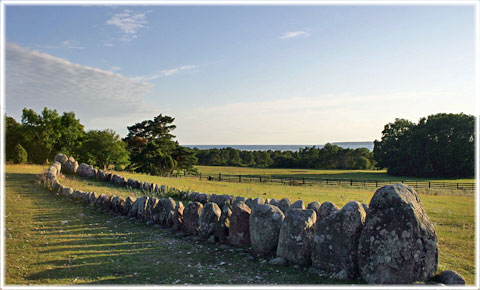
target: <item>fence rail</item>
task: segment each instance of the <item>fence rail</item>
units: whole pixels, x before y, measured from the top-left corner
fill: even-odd
[[[218,181],[231,182],[249,182],[278,184],[294,186],[305,186],[317,184],[332,186],[344,186],[359,187],[378,188],[388,184],[397,183],[403,183],[412,187],[415,189],[444,189],[470,191],[475,191],[475,182],[454,182],[432,181],[417,181],[405,180],[401,181],[395,180],[371,180],[349,179],[330,178],[310,177],[277,177],[257,175],[239,175],[223,174],[221,173],[213,175],[197,174],[173,174],[171,177],[193,177],[198,178],[201,180]]]

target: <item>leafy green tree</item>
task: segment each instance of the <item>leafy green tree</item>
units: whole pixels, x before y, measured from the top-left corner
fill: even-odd
[[[22,164],[27,162],[27,159],[28,155],[26,150],[19,144],[15,145],[14,154],[13,162],[16,164]]]
[[[127,148],[130,153],[132,163],[130,164],[129,168],[139,172],[147,173],[155,175],[165,175],[173,173],[176,170],[181,170],[192,171],[196,160],[193,150],[182,147],[172,139],[176,137],[170,133],[177,127],[173,123],[175,119],[172,117],[160,114],[152,120],[145,120],[128,127],[129,132],[125,140],[127,144]]]
[[[112,129],[107,129],[105,130],[91,130],[86,133],[80,149],[79,159],[84,162],[104,169],[105,170],[113,165],[118,168],[126,166],[130,163],[129,158],[129,153],[126,148],[126,144]]]
[[[83,126],[79,120],[75,119],[75,115],[73,112],[65,113],[61,116],[54,110],[49,110],[46,106],[40,115],[30,109],[24,109],[22,116],[22,123],[24,139],[31,161],[35,163],[42,164],[46,163],[54,157],[57,152],[61,151],[67,154],[73,154],[75,149],[80,147],[79,143],[84,134]]]
[[[5,115],[5,148],[6,160],[13,160],[15,156],[15,149],[18,144],[24,143],[23,138],[23,130],[22,125],[18,123],[15,119],[9,116]]]

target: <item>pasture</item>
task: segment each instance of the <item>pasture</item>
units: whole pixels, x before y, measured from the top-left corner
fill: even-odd
[[[434,222],[439,242],[439,271],[451,269],[456,271],[463,275],[468,284],[474,283],[475,269],[475,258],[474,194],[458,195],[452,195],[445,191],[440,194],[431,191],[427,194],[420,193],[420,199],[430,219]],[[293,201],[300,199],[307,203],[314,201],[330,201],[341,206],[352,200],[368,203],[374,192],[369,189],[341,187],[335,186],[289,186],[273,184],[242,183],[224,182],[201,180],[197,178],[166,178],[126,172],[117,172],[123,176],[175,187],[179,189],[209,193],[240,195],[247,197],[279,198],[287,197]],[[59,224],[62,218],[69,216],[68,211],[65,207],[71,207],[70,203],[57,197],[53,197],[51,193],[36,185],[32,184],[34,175],[42,170],[40,166],[21,166],[7,165],[7,227],[17,230],[15,226],[8,226],[9,221],[15,225],[15,219],[9,217],[8,212],[12,215],[17,211],[9,210],[12,206],[16,207],[27,206],[18,204],[15,196],[29,199],[35,197],[35,194],[50,195],[55,201],[53,210],[58,216],[52,216],[48,222],[54,224]],[[108,184],[71,176],[66,176],[61,179],[62,184],[73,188],[101,193],[107,193],[125,196],[134,194],[127,189],[113,187]],[[95,219],[117,219],[110,216],[106,217],[89,209],[85,209],[80,205],[76,205],[78,210],[87,211],[80,220],[86,220],[90,223]],[[70,231],[77,240],[88,233],[82,231],[81,225],[78,230]],[[96,234],[102,234],[110,235],[106,227],[102,227],[89,242],[95,243]],[[135,229],[126,220],[120,228],[127,232]],[[16,254],[8,254],[10,263],[17,265],[24,264],[15,260]],[[152,235],[164,235],[163,231],[157,231],[145,226],[145,231],[152,231]],[[136,236],[135,243],[146,243],[141,237]],[[14,242],[7,239],[7,251],[13,248],[8,246]],[[22,186],[26,186],[30,189],[22,193]],[[25,251],[17,251],[17,255],[25,255]],[[55,245],[64,248],[59,240]],[[37,209],[46,213],[49,211],[41,208]],[[130,283],[119,278],[120,283]],[[29,254],[29,259],[34,259],[33,254]],[[94,263],[95,255],[89,259]],[[320,281],[316,282],[311,281],[306,283],[323,283]],[[86,250],[81,246],[78,251]],[[107,255],[108,251],[104,251],[102,255]],[[56,233],[62,237],[61,232]],[[23,261],[28,264],[28,259]],[[47,262],[50,267],[55,267]],[[162,247],[160,244],[154,247]],[[118,283],[114,280],[110,283]]]

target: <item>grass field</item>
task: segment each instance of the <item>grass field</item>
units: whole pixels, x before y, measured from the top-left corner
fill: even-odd
[[[387,175],[386,170],[333,170],[311,169],[283,169],[261,168],[236,167],[218,166],[196,166],[199,172],[206,176],[210,175],[215,176],[220,173],[234,175],[261,175],[270,176],[278,178],[283,178],[296,177],[294,178],[310,177],[338,179],[370,180],[389,181],[400,181],[404,180],[421,181],[426,181],[431,180],[449,182],[474,182],[474,178],[464,179],[466,178],[458,179],[454,178],[450,179],[430,178],[398,177]]]
[[[440,250],[439,261],[439,270],[453,269],[463,275],[469,285],[474,283],[475,270],[474,259],[475,255],[474,200],[473,194],[464,196],[449,195],[445,192],[436,196],[434,191],[427,194],[421,194],[420,198],[427,213],[435,225],[438,237]],[[130,178],[134,178],[144,181],[173,186],[179,189],[197,191],[208,193],[229,194],[250,197],[279,198],[288,197],[293,201],[301,199],[307,203],[314,201],[330,201],[342,206],[350,200],[355,200],[368,203],[374,192],[370,190],[355,188],[316,186],[303,187],[252,183],[235,183],[201,180],[194,178],[166,178],[122,172],[118,174]],[[66,177],[61,182],[74,188],[101,193],[108,193],[125,196],[130,194],[128,190],[112,187],[105,183],[97,182],[76,177]],[[35,170],[39,172],[39,167],[29,166],[17,166],[7,165],[7,183],[9,172],[22,172],[27,175]],[[32,187],[32,192],[45,190],[36,187]]]
[[[43,188],[38,184],[36,175],[44,168],[40,166],[20,166],[6,165],[6,218],[5,223],[6,229],[5,276],[7,285],[20,284],[27,285],[93,284],[134,284],[138,285],[155,284],[175,285],[194,284],[334,284],[339,281],[325,280],[314,274],[291,267],[271,266],[264,260],[257,261],[245,249],[222,247],[198,241],[189,237],[181,237],[172,231],[158,228],[105,212],[98,212],[89,206],[63,198]]]

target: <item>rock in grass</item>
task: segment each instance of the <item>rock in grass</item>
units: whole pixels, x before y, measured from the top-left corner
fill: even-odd
[[[255,253],[262,255],[269,255],[276,252],[280,230],[284,217],[285,217],[283,213],[278,207],[270,205],[261,204],[253,207],[249,220],[250,226],[250,237],[252,248]]]
[[[82,163],[78,166],[77,173],[78,175],[82,177],[90,178],[95,177],[95,172],[93,167],[84,163]]]
[[[154,210],[157,205],[159,201],[156,197],[150,197],[148,200],[145,211],[145,215],[146,219],[150,220],[154,220]]]
[[[136,217],[140,219],[145,219],[146,210],[147,202],[148,204],[149,197],[145,196],[143,196],[138,199],[139,203],[138,204],[137,213]]]
[[[200,214],[202,210],[203,206],[201,203],[197,202],[190,202],[185,208],[183,212],[183,227],[186,232],[192,235],[198,235],[199,227],[199,222]]]
[[[359,240],[365,221],[366,214],[362,206],[359,202],[353,201],[346,204],[340,211],[332,213],[316,223],[313,242],[312,263],[314,267],[323,271],[331,274],[338,279],[355,279],[358,275],[358,246]]]
[[[171,198],[170,197],[166,198],[161,198],[158,204],[158,210],[157,210],[159,214],[158,223],[163,226],[167,228],[169,228],[173,226],[173,220],[174,212],[176,205],[175,201]]]
[[[232,212],[230,220],[230,226],[229,235],[228,239],[229,243],[235,246],[245,246],[250,245],[250,225],[249,221],[251,210],[243,201],[239,201],[234,204],[232,208]]]
[[[139,199],[135,199],[129,209],[128,216],[129,217],[136,217],[137,215],[138,210],[140,201],[140,197]]]
[[[434,276],[436,272],[438,263],[438,247],[437,238],[434,227],[423,208],[417,193],[410,187],[400,183],[398,184],[384,186],[376,191],[370,202],[365,225],[360,237],[358,252],[359,268],[362,279],[371,284],[409,284],[416,281],[424,281]]]
[[[173,227],[176,230],[183,230],[183,218],[184,206],[182,202],[180,201],[179,200],[176,204],[174,211],[173,220],[172,219]]]
[[[68,197],[72,197],[74,190],[71,188],[67,187],[63,187],[62,192],[61,192],[64,196]]]
[[[60,153],[58,154],[54,157],[54,161],[58,162],[62,165],[63,165],[68,161],[68,157],[64,154]]]
[[[221,210],[216,203],[212,202],[208,202],[203,206],[199,219],[199,237],[206,239],[213,235],[215,229],[215,225],[219,222],[221,214]]]
[[[272,259],[269,261],[269,264],[273,265],[282,266],[286,265],[286,263],[287,263],[285,259],[281,257],[277,257]]]
[[[222,209],[221,215],[218,223],[216,223],[214,233],[215,239],[223,243],[227,241],[229,235],[230,223],[231,216],[232,212],[231,209],[232,205],[229,203],[225,203]]]
[[[290,208],[287,213],[281,227],[278,244],[277,252],[277,256],[281,257],[294,264],[299,265],[307,265],[311,264],[312,245],[312,241],[316,219],[316,215],[315,211],[308,209],[307,210],[300,208]]]
[[[447,285],[465,285],[465,281],[463,277],[458,273],[454,271],[448,270],[442,272],[433,279],[434,280],[440,283]]]
[[[127,215],[128,216],[131,210],[132,204],[135,202],[135,198],[128,196],[125,200],[125,201],[122,213],[123,215]]]

